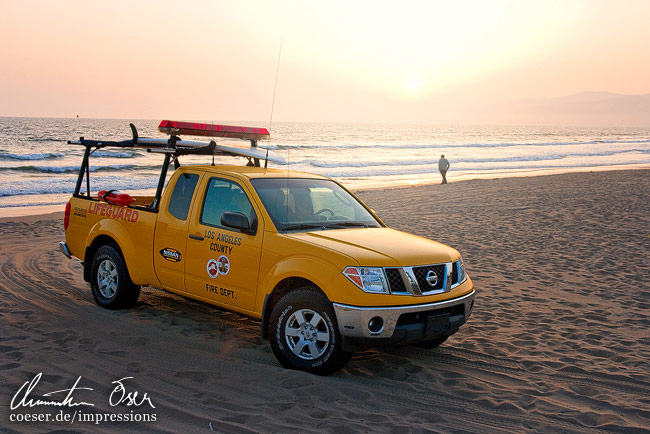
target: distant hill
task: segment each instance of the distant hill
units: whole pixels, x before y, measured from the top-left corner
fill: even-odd
[[[639,126],[650,127],[650,94],[640,95],[625,95],[606,92],[584,92],[577,94],[555,98],[531,98],[490,106],[474,113],[477,122],[486,123],[525,125],[583,126]]]

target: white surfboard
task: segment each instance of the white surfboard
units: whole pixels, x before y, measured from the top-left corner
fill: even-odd
[[[269,161],[285,165],[286,161],[282,155],[269,151],[267,156],[267,150],[260,147],[242,147],[234,145],[228,145],[215,143],[215,155],[228,155],[254,158],[262,160],[268,159]],[[137,147],[153,148],[152,152],[158,151],[167,152],[168,139],[148,138],[139,137],[137,141]],[[197,141],[193,140],[180,140],[176,142],[176,148],[201,148],[210,146],[210,142]]]
[[[286,164],[284,157],[278,154],[257,146],[258,141],[269,137],[269,131],[264,128],[258,128],[199,123],[183,122],[163,120],[158,127],[161,132],[176,136],[174,147],[170,147],[170,139],[139,137],[135,126],[130,124],[134,139],[117,142],[113,141],[82,140],[74,141],[68,141],[68,144],[74,144],[103,147],[107,146],[145,148],[150,152],[172,154],[179,150],[190,149],[209,148],[214,143],[214,150],[213,155],[221,155],[238,156],[270,161],[281,164]],[[180,135],[229,138],[234,138],[251,141],[251,146],[247,147],[219,143],[180,139]]]

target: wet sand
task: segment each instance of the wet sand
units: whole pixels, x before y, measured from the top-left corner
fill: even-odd
[[[450,184],[359,192],[359,196],[390,226],[450,244],[460,251],[478,292],[471,320],[439,349],[427,350],[409,347],[359,352],[344,370],[327,378],[284,369],[275,361],[267,342],[260,338],[258,322],[151,288],[144,288],[139,304],[129,311],[107,311],[96,306],[78,260],[69,260],[58,252],[58,241],[63,239],[62,214],[0,219],[0,426],[3,432],[45,432],[59,430],[111,432],[353,432],[648,432],[650,421],[650,170],[631,170],[459,182]],[[32,395],[70,388],[81,375],[79,386],[95,389],[75,391],[75,400],[92,400],[96,407],[82,409],[87,413],[130,413],[133,407],[113,407],[107,402],[115,381],[127,376],[128,389],[148,394],[155,409],[146,403],[134,412],[156,414],[156,422],[10,422],[10,401],[19,388],[41,371],[43,375]],[[59,413],[59,408],[39,407],[19,413]],[[66,394],[52,395],[61,401]]]

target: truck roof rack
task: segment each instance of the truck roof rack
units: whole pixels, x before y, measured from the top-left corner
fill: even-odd
[[[68,140],[68,144],[82,145],[86,147],[74,194],[79,197],[83,178],[86,178],[87,195],[90,195],[90,179],[89,158],[94,151],[107,147],[130,148],[146,148],[147,152],[164,154],[165,158],[162,168],[155,199],[151,207],[156,212],[169,165],[173,160],[175,168],[179,168],[178,157],[185,155],[212,155],[214,160],[214,155],[245,157],[256,166],[260,168],[260,161],[265,160],[264,168],[268,166],[268,161],[284,164],[285,160],[280,154],[269,153],[268,149],[262,149],[257,146],[257,141],[269,137],[269,131],[264,128],[257,128],[163,120],[158,127],[159,131],[170,135],[168,139],[140,137],[134,123],[129,123],[132,134],[132,139],[119,141],[91,140],[81,137],[77,140]],[[212,140],[208,142],[180,139],[180,135],[211,137],[234,138],[251,141],[250,147],[242,147],[230,145],[219,144]]]
[[[90,140],[82,137],[78,140],[69,140],[67,144],[74,144],[98,149],[106,147],[137,148],[146,148],[150,152],[177,155],[220,155],[246,157],[254,160],[262,160],[285,164],[284,158],[280,155],[258,148],[257,144],[258,140],[269,137],[268,129],[262,128],[257,128],[182,122],[163,120],[159,126],[159,130],[170,135],[169,139],[140,137],[134,124],[129,124],[132,132],[132,138],[128,140],[117,141],[97,140]],[[179,137],[180,134],[209,137],[237,138],[251,141],[251,146],[247,148],[237,146],[218,144],[214,141],[206,142],[191,140],[184,140]],[[259,161],[255,163],[259,167]]]

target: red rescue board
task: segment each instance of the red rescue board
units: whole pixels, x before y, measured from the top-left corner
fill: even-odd
[[[163,120],[158,127],[159,131],[166,134],[175,135],[186,135],[212,137],[218,137],[235,138],[251,140],[259,140],[269,138],[269,131],[265,128],[261,128],[221,125]]]

